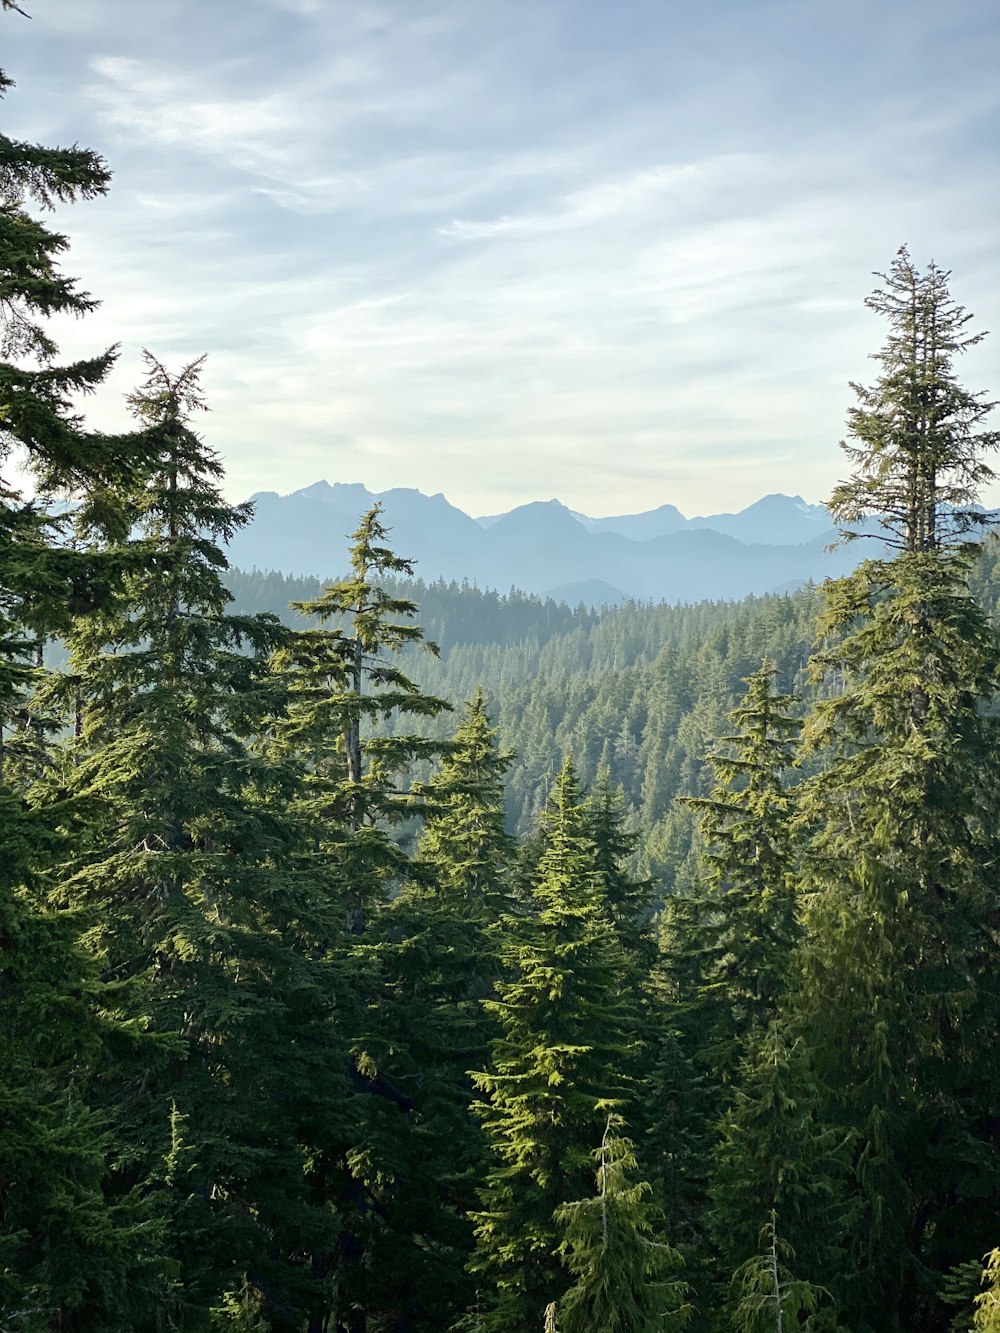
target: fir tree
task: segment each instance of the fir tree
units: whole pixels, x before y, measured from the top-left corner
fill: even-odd
[[[973,316],[952,299],[948,285],[951,274],[931,263],[923,274],[914,265],[905,246],[898,251],[888,273],[877,274],[885,284],[866,299],[865,306],[888,321],[889,333],[881,350],[873,355],[882,370],[872,387],[851,383],[859,403],[848,413],[849,442],[841,445],[855,469],[850,479],[836,486],[828,508],[850,536],[857,536],[850,525],[873,518],[881,527],[881,539],[898,550],[912,554],[950,549],[990,520],[976,503],[983,486],[995,478],[983,455],[1000,443],[999,431],[981,429],[998,404],[957,384],[953,358],[979,343],[986,334],[966,332]]]
[[[772,1019],[790,972],[797,934],[789,824],[793,801],[784,781],[799,723],[788,713],[793,699],[775,692],[775,667],[767,660],[745,682],[744,698],[728,716],[734,730],[721,736],[706,759],[716,782],[707,796],[681,798],[700,820],[701,844],[695,884],[668,897],[664,907],[656,990],[661,1052],[651,1073],[649,1146],[675,1241],[685,1251],[698,1304],[707,1305],[713,1277],[704,1219],[713,1168],[714,1128],[738,1084],[746,1047]],[[754,1239],[761,1224],[759,1212],[751,1219]]]
[[[792,1249],[778,1233],[777,1213],[773,1211],[761,1231],[761,1252],[742,1264],[733,1277],[733,1303],[731,1316],[725,1327],[733,1333],[788,1333],[796,1327],[818,1332],[821,1328],[834,1331],[834,1324],[824,1317],[823,1302],[827,1294],[823,1289],[795,1277],[788,1267],[795,1257]]]
[[[414,761],[433,758],[441,748],[437,742],[398,729],[400,719],[432,718],[450,708],[446,701],[424,694],[402,669],[395,657],[406,647],[421,645],[434,655],[438,650],[413,620],[418,607],[410,598],[393,595],[382,586],[389,577],[412,573],[412,562],[384,545],[389,532],[381,521],[378,503],[363,516],[349,548],[351,575],[325,588],[319,597],[291,603],[294,610],[319,622],[315,628],[299,631],[278,660],[291,694],[288,723],[280,730],[283,743],[301,753],[309,765],[313,815],[324,832],[329,853],[341,857],[341,879],[352,887],[347,910],[351,931],[362,935],[367,913],[383,899],[389,879],[406,873],[407,858],[386,834],[386,826],[408,819],[419,811],[416,795],[401,783]]]
[[[81,711],[71,762],[49,780],[54,793],[61,782],[91,810],[87,840],[65,870],[55,900],[82,904],[94,922],[86,937],[109,988],[104,1006],[130,1024],[136,1036],[102,1078],[115,1135],[113,1188],[118,1195],[140,1188],[161,1220],[177,1279],[159,1314],[181,1328],[199,1327],[251,1279],[274,1324],[302,1315],[318,1297],[307,1257],[333,1241],[337,1227],[326,1202],[310,1200],[306,1175],[312,1134],[343,1097],[343,1070],[337,1059],[329,980],[311,946],[332,932],[324,886],[294,863],[299,828],[283,810],[298,776],[249,748],[276,701],[267,658],[285,634],[274,618],[228,616],[222,545],[250,514],[226,504],[219,493],[220,465],[188,424],[200,404],[197,362],[174,376],[148,356],[149,377],[130,401],[155,455],[144,484],[106,498],[132,514],[138,531],[128,544],[130,573],[112,602],[72,630],[70,672],[53,688]],[[83,540],[93,511],[85,506],[77,517]]]
[[[736,1094],[721,1121],[712,1178],[708,1224],[721,1260],[722,1274],[732,1282],[732,1296],[727,1308],[734,1323],[720,1322],[719,1328],[771,1328],[774,1324],[746,1318],[760,1279],[777,1260],[776,1219],[780,1219],[783,1244],[797,1259],[796,1290],[810,1311],[839,1265],[841,1249],[856,1220],[847,1198],[850,1137],[825,1123],[822,1091],[806,1050],[799,1041],[788,1044],[776,1023],[758,1035],[744,1057]],[[766,1300],[777,1299],[778,1281],[765,1286],[766,1298],[759,1311],[767,1310]],[[761,1253],[758,1238],[762,1227],[770,1226],[769,1243]],[[797,1326],[786,1307],[786,1327]]]
[[[479,687],[467,703],[462,721],[440,761],[439,769],[425,789],[425,828],[417,851],[420,859],[430,870],[437,897],[448,902],[494,911],[509,895],[505,877],[515,852],[515,841],[506,831],[504,817],[504,777],[515,756],[499,750],[497,745],[498,729],[491,725],[483,690]]]
[[[51,761],[48,719],[32,705],[31,694],[41,677],[42,642],[99,601],[108,576],[96,563],[61,544],[67,520],[55,516],[47,503],[56,491],[87,485],[113,471],[126,476],[133,457],[124,440],[115,452],[106,438],[87,430],[72,406],[72,394],[96,389],[113,364],[113,350],[62,366],[45,322],[50,315],[88,313],[97,303],[58,268],[69,242],[31,212],[104,194],[110,178],[104,162],[90,150],[45,147],[0,136],[0,830],[0,1318],[27,1329],[117,1329],[138,1311],[156,1280],[156,1231],[131,1196],[110,1207],[103,1193],[106,1134],[94,1110],[94,1075],[116,1026],[96,1017],[97,973],[77,944],[79,918],[46,902],[48,877],[69,854],[80,828],[80,813],[61,801],[57,809],[33,809],[30,788]],[[20,462],[35,483],[36,499],[29,499],[9,476],[11,462]],[[0,70],[0,98],[14,86]]]
[[[372,1307],[406,1311],[407,1328],[441,1329],[468,1306],[472,1291],[464,1271],[473,1236],[468,1218],[484,1168],[485,1144],[480,1126],[468,1116],[473,1087],[467,1071],[484,1063],[492,1024],[480,1003],[491,994],[500,967],[491,927],[509,895],[508,877],[515,844],[503,827],[504,776],[512,757],[498,751],[482,691],[476,691],[431,780],[419,788],[427,822],[406,885],[368,932],[379,977],[378,1023],[367,1048],[382,1074],[406,1100],[381,1100],[378,1108],[384,1129],[392,1139],[393,1185],[379,1195],[385,1225],[371,1261],[380,1278]]]
[[[472,1266],[493,1289],[483,1327],[509,1333],[538,1329],[548,1303],[561,1298],[570,1280],[560,1261],[555,1209],[585,1195],[592,1143],[600,1136],[609,1109],[627,1108],[631,1100],[638,1016],[636,977],[609,922],[603,877],[596,871],[594,845],[572,766],[566,761],[550,800],[531,917],[506,917],[502,959],[507,975],[486,1007],[496,1018],[502,1032],[493,1042],[491,1069],[473,1077],[484,1098],[476,1107],[490,1144],[492,1160],[476,1221],[477,1246]]]
[[[0,825],[4,829],[0,857],[0,1321],[33,1333],[56,1327],[72,1332],[114,1333],[150,1312],[161,1280],[161,1237],[149,1212],[131,1192],[112,1204],[105,1198],[106,1160],[111,1147],[104,1122],[96,1112],[95,1074],[106,1061],[109,1044],[121,1036],[116,1023],[99,1021],[95,1012],[102,996],[95,969],[78,944],[79,915],[49,908],[44,887],[67,850],[66,837],[53,832],[51,814],[30,812],[15,793],[0,788]]]
[[[984,1289],[976,1296],[973,1329],[974,1333],[1000,1333],[1000,1249],[995,1249],[985,1256],[985,1266],[982,1276],[982,1285]]]
[[[448,1303],[455,1284],[446,1271],[456,1228],[452,1217],[446,1226],[446,1247],[440,1260],[411,1211],[426,1175],[419,1166],[427,1147],[409,1079],[409,1017],[398,1012],[392,982],[385,977],[386,934],[395,928],[382,918],[390,888],[406,881],[412,862],[393,831],[421,814],[425,801],[410,779],[413,764],[436,756],[442,745],[403,727],[403,719],[433,718],[450,705],[421,691],[402,668],[398,656],[409,646],[436,651],[414,619],[417,609],[412,599],[385,590],[384,582],[412,572],[412,563],[391,550],[377,504],[363,516],[350,546],[351,576],[324,588],[318,597],[292,602],[293,609],[316,623],[294,632],[273,659],[287,700],[284,715],[275,722],[266,749],[304,768],[302,788],[291,804],[306,833],[300,857],[327,883],[336,926],[320,947],[330,970],[340,978],[341,1027],[350,1035],[345,1067],[351,1091],[327,1150],[314,1166],[324,1194],[335,1202],[341,1222],[337,1247],[314,1260],[335,1284],[334,1327],[358,1333],[369,1319],[429,1293],[435,1314]],[[388,1263],[394,1267],[395,1282],[385,1281]]]
[[[707,756],[717,783],[708,797],[684,799],[698,815],[704,850],[698,931],[701,941],[704,994],[722,1011],[719,1018],[723,1030],[715,1033],[717,1072],[725,1078],[732,1064],[734,1045],[754,1027],[768,1024],[785,986],[797,934],[789,827],[792,799],[782,780],[793,759],[793,743],[800,724],[788,711],[793,702],[791,696],[774,693],[775,667],[766,661],[745,682],[747,688],[740,705],[728,715],[737,731],[719,738],[720,747]]]
[[[655,1213],[649,1202],[650,1186],[642,1180],[631,1184],[637,1165],[630,1141],[620,1136],[621,1118],[610,1116],[600,1146],[594,1154],[598,1164],[596,1197],[559,1205],[554,1216],[564,1234],[561,1248],[565,1264],[575,1280],[558,1305],[561,1333],[590,1333],[597,1328],[608,1333],[671,1333],[685,1327],[691,1310],[684,1304],[684,1285],[677,1276],[681,1261],[678,1252],[655,1238]]]
[[[662,965],[657,964],[648,991],[651,998],[651,1017],[647,1030],[653,1057],[645,1072],[645,1094],[641,1118],[647,1136],[641,1150],[664,1217],[665,1235],[682,1254],[689,1282],[697,1292],[704,1286],[703,1268],[708,1249],[704,1234],[705,1197],[710,1175],[713,1125],[718,1113],[718,1088],[692,1038],[685,1009],[679,1004],[676,987]]]
[[[1000,1194],[1000,1173],[990,1108],[997,1079],[997,941],[992,867],[997,853],[996,726],[986,712],[1000,680],[1000,641],[968,591],[977,488],[992,475],[983,458],[1000,436],[981,428],[991,404],[957,385],[953,360],[980,337],[964,332],[970,317],[949,297],[946,274],[933,266],[921,276],[902,250],[869,305],[889,320],[890,334],[878,358],[882,374],[849,417],[855,475],[836,490],[832,508],[842,523],[878,516],[896,558],[864,561],[854,574],[829,586],[813,674],[824,689],[804,732],[806,753],[821,755],[826,767],[802,788],[802,819],[811,839],[797,1024],[815,1055],[833,1121],[856,1131],[854,1190],[863,1214],[847,1253],[838,1298],[856,1329],[925,1326],[940,1317],[935,1290],[943,1274],[986,1247]]]
[[[641,834],[628,828],[623,791],[613,787],[609,770],[605,767],[599,771],[595,788],[590,797],[590,830],[596,846],[596,867],[604,878],[606,899],[611,920],[624,947],[647,966],[652,962],[656,949],[652,926],[654,911],[654,881],[649,878],[637,879],[630,873],[629,864],[635,860]]]

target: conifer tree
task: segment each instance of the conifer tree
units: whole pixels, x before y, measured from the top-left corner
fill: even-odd
[[[860,536],[851,526],[868,518],[878,521],[881,539],[898,551],[913,554],[952,549],[991,520],[976,504],[983,486],[995,478],[983,455],[1000,445],[1000,432],[983,428],[998,403],[958,385],[953,362],[956,357],[982,341],[986,334],[966,331],[974,316],[952,299],[948,284],[952,274],[933,263],[921,274],[903,245],[886,273],[877,274],[884,284],[866,299],[865,306],[888,321],[889,331],[882,349],[873,356],[882,371],[872,387],[851,383],[859,403],[848,412],[849,443],[841,444],[855,471],[835,488],[828,508],[850,538]]]
[[[98,387],[112,365],[113,350],[62,366],[44,320],[53,314],[86,314],[97,303],[60,271],[58,259],[69,243],[32,212],[104,194],[110,178],[104,162],[90,150],[42,147],[0,134],[0,1029],[0,1318],[24,1328],[113,1329],[134,1314],[156,1279],[156,1238],[149,1219],[129,1198],[109,1208],[103,1192],[106,1137],[94,1110],[94,1074],[115,1026],[95,1016],[96,971],[77,944],[78,918],[46,902],[47,879],[69,853],[80,815],[62,802],[57,810],[32,808],[31,786],[50,761],[48,722],[30,701],[40,678],[43,641],[98,601],[107,576],[92,560],[61,545],[65,524],[47,505],[55,492],[87,485],[115,470],[126,476],[133,457],[125,441],[114,451],[106,438],[86,429],[70,398]],[[9,469],[18,462],[32,479],[37,496],[30,500]],[[15,85],[0,70],[0,99]]]
[[[413,1302],[415,1326],[419,1326],[421,1299],[435,1318],[454,1300],[455,1281],[446,1269],[457,1239],[454,1212],[443,1218],[444,1231],[428,1238],[414,1212],[430,1172],[426,1127],[421,1127],[414,1088],[412,1015],[399,1008],[394,979],[385,975],[387,953],[393,953],[395,924],[382,918],[391,884],[403,884],[411,873],[411,860],[393,830],[421,813],[425,799],[408,778],[414,762],[435,757],[442,745],[403,726],[447,711],[450,705],[421,691],[404,671],[398,656],[410,646],[437,652],[415,620],[416,603],[384,587],[395,577],[412,574],[412,563],[386,545],[388,535],[378,504],[363,516],[349,547],[351,574],[312,599],[292,602],[293,609],[318,623],[294,632],[274,657],[288,705],[267,739],[269,752],[304,766],[303,784],[291,807],[308,832],[302,856],[331,889],[337,924],[321,948],[330,970],[339,975],[341,1027],[349,1033],[350,1054],[344,1056],[351,1092],[329,1147],[313,1172],[341,1216],[337,1249],[314,1259],[336,1285],[335,1328],[359,1333],[370,1316]]]
[[[386,1225],[372,1263],[380,1276],[377,1300],[382,1308],[405,1308],[411,1328],[441,1329],[468,1306],[473,1292],[465,1268],[473,1240],[469,1215],[485,1167],[482,1129],[467,1114],[473,1088],[467,1071],[485,1062],[492,1025],[481,1004],[491,993],[500,969],[493,926],[508,897],[514,842],[504,829],[504,775],[513,757],[498,750],[482,690],[477,690],[429,782],[420,786],[426,822],[407,884],[370,930],[379,974],[378,1026],[370,1050],[384,1076],[406,1096],[406,1106],[383,1102],[384,1116],[398,1120],[393,1157],[394,1185],[380,1197]]]
[[[501,1028],[493,1043],[491,1068],[473,1077],[484,1099],[475,1106],[489,1141],[492,1159],[476,1221],[477,1246],[472,1265],[488,1285],[489,1308],[480,1325],[497,1333],[525,1333],[540,1327],[547,1305],[565,1292],[570,1279],[558,1256],[557,1207],[587,1194],[590,1154],[611,1109],[626,1111],[634,1094],[634,1065],[638,1020],[636,976],[608,919],[603,876],[595,868],[595,849],[571,762],[564,763],[550,801],[531,917],[506,917],[502,959],[507,974],[486,1006]]]
[[[590,797],[590,830],[596,846],[596,867],[604,877],[607,904],[612,922],[625,948],[647,967],[655,955],[655,941],[652,930],[654,882],[651,878],[636,879],[628,868],[635,857],[641,834],[626,827],[626,813],[622,790],[613,787],[609,770],[605,767],[598,772],[596,785]]]
[[[761,1252],[741,1265],[733,1277],[734,1299],[730,1318],[724,1327],[734,1333],[785,1333],[798,1327],[817,1333],[822,1329],[833,1331],[834,1326],[823,1312],[824,1290],[795,1277],[788,1267],[789,1262],[794,1262],[794,1252],[779,1234],[777,1211],[773,1211],[761,1230]]]
[[[691,1309],[684,1303],[684,1285],[677,1276],[681,1261],[678,1252],[655,1238],[655,1212],[649,1204],[650,1186],[642,1180],[632,1184],[637,1166],[631,1143],[620,1135],[621,1118],[610,1115],[601,1144],[594,1154],[598,1164],[596,1197],[561,1204],[554,1215],[563,1233],[561,1249],[566,1266],[575,1280],[559,1302],[560,1333],[592,1333],[596,1328],[611,1333],[671,1333],[686,1326]]]
[[[149,355],[147,382],[131,399],[153,457],[143,485],[104,496],[104,506],[128,512],[138,530],[128,543],[130,572],[113,600],[70,632],[71,669],[52,691],[80,709],[71,762],[51,777],[91,809],[87,840],[67,866],[55,900],[80,903],[94,922],[86,937],[110,990],[105,1005],[129,1023],[135,1036],[102,1080],[115,1137],[113,1186],[118,1195],[139,1188],[158,1211],[177,1278],[157,1316],[182,1328],[199,1328],[250,1282],[275,1323],[302,1316],[320,1296],[307,1257],[334,1242],[337,1224],[326,1202],[310,1199],[306,1170],[318,1125],[333,1118],[343,1094],[343,1066],[337,1058],[330,980],[312,946],[333,932],[324,885],[296,865],[293,854],[300,830],[283,809],[298,776],[249,747],[276,702],[267,659],[285,634],[273,616],[228,616],[222,543],[250,517],[247,507],[230,508],[219,493],[220,464],[188,424],[201,402],[197,361],[175,376]],[[84,506],[77,521],[84,541],[93,510]]]
[[[405,647],[420,645],[434,655],[438,650],[413,620],[418,609],[412,599],[393,595],[382,586],[389,577],[413,573],[413,563],[385,546],[389,531],[381,521],[382,506],[377,504],[364,514],[349,546],[351,576],[327,586],[319,597],[291,603],[294,610],[319,622],[316,627],[299,631],[278,659],[291,694],[288,721],[281,730],[282,743],[301,752],[308,762],[314,815],[326,833],[328,851],[341,857],[341,879],[352,887],[347,909],[351,931],[363,934],[367,913],[383,899],[389,879],[405,875],[408,859],[386,833],[387,826],[405,820],[418,811],[418,800],[403,781],[408,768],[418,759],[432,759],[440,749],[439,743],[399,729],[399,720],[434,717],[451,706],[422,692],[394,659]]]
[[[506,832],[504,817],[504,776],[515,756],[497,748],[498,729],[491,724],[485,696],[480,686],[466,704],[462,722],[440,760],[439,769],[423,792],[426,801],[425,828],[419,844],[419,859],[429,868],[437,894],[442,900],[495,910],[508,896],[505,874],[514,854],[515,840]]]
[[[0,1321],[33,1333],[56,1327],[72,1332],[116,1333],[153,1307],[161,1277],[159,1235],[153,1219],[133,1193],[109,1204],[104,1191],[109,1144],[106,1126],[96,1112],[95,1075],[104,1063],[117,1025],[97,1019],[100,991],[96,970],[78,944],[79,916],[50,908],[45,900],[45,884],[66,852],[66,840],[52,829],[51,812],[30,812],[16,793],[0,788],[0,1048]]]
[[[747,680],[743,699],[728,715],[733,731],[720,736],[707,761],[716,781],[708,796],[681,798],[700,820],[701,842],[696,883],[668,897],[664,906],[656,987],[659,1054],[650,1074],[648,1145],[653,1175],[662,1189],[672,1238],[684,1251],[699,1308],[709,1303],[713,1276],[710,1243],[704,1228],[713,1166],[714,1128],[738,1084],[747,1045],[772,1018],[790,972],[797,933],[789,827],[792,799],[784,780],[799,723],[788,714],[793,699],[775,692],[775,667],[767,660]],[[754,1241],[762,1223],[758,1212],[751,1220]]]
[[[739,1045],[754,1026],[767,1026],[786,984],[797,934],[789,824],[793,801],[783,778],[792,761],[794,740],[800,724],[788,711],[794,700],[775,692],[775,667],[767,660],[747,679],[744,697],[728,718],[737,730],[718,739],[719,747],[707,756],[717,783],[708,797],[684,799],[700,818],[703,872],[694,916],[701,970],[698,1025],[718,1077],[727,1079],[739,1057]],[[714,1009],[715,1020],[705,1021]]]
[[[711,1188],[708,1224],[721,1260],[722,1279],[731,1282],[731,1296],[719,1328],[770,1328],[776,1325],[748,1317],[762,1279],[765,1293],[758,1312],[768,1309],[767,1300],[777,1299],[778,1281],[767,1282],[782,1247],[796,1258],[795,1292],[804,1312],[827,1303],[824,1283],[837,1272],[842,1245],[857,1219],[847,1198],[850,1136],[824,1122],[824,1106],[820,1085],[801,1041],[789,1045],[776,1023],[765,1032],[757,1032],[743,1060],[736,1092],[720,1123]],[[758,1237],[767,1228],[767,1245],[761,1250]],[[797,1326],[788,1307],[785,1327]],[[780,1220],[781,1244],[776,1232]]]
[[[711,1169],[712,1129],[719,1112],[717,1083],[707,1070],[687,1024],[688,1012],[678,999],[678,988],[662,963],[657,963],[648,991],[651,997],[651,1018],[647,1030],[652,1056],[645,1072],[644,1107],[640,1118],[646,1137],[641,1151],[664,1218],[665,1235],[682,1255],[688,1280],[697,1293],[705,1283],[704,1269],[709,1248],[704,1233],[705,1198]]]
[[[983,1290],[977,1295],[975,1303],[976,1307],[973,1325],[973,1333],[1000,1333],[1000,1249],[995,1249],[985,1256],[985,1266],[982,1277]]]
[[[998,1078],[997,936],[992,868],[997,852],[996,728],[987,711],[1000,679],[1000,641],[968,590],[969,565],[978,548],[969,538],[985,517],[975,506],[978,488],[993,475],[984,459],[1000,435],[983,427],[992,404],[958,385],[953,361],[982,336],[966,333],[970,316],[950,298],[946,274],[933,265],[921,275],[903,249],[868,304],[889,321],[889,336],[877,358],[881,372],[872,388],[855,387],[860,402],[849,417],[854,475],[835,490],[831,508],[843,524],[876,518],[895,558],[864,561],[853,574],[828,586],[813,675],[825,687],[804,732],[806,753],[822,756],[825,767],[802,788],[802,820],[811,838],[797,1026],[817,1058],[817,1072],[828,1093],[828,1117],[855,1132],[854,1191],[862,1213],[836,1295],[853,1329],[929,1326],[941,1316],[936,1289],[944,1274],[986,1248],[1000,1198],[1000,1169],[990,1111]]]

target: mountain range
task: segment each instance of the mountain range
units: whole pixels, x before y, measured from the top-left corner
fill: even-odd
[[[453,579],[502,590],[512,586],[572,603],[611,604],[628,599],[674,602],[739,598],[749,594],[781,591],[845,572],[864,554],[860,543],[828,550],[838,535],[824,506],[781,494],[768,495],[740,511],[687,518],[671,503],[637,514],[595,518],[572,511],[556,499],[525,504],[504,513],[476,518],[451,505],[443,495],[398,488],[375,494],[362,485],[321,481],[284,496],[270,491],[254,494],[254,521],[234,537],[229,552],[233,565],[327,578],[343,573],[348,536],[376,499],[382,503],[394,550],[416,562],[416,571],[424,580]]]

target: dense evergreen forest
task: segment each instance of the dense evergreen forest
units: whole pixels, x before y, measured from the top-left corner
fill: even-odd
[[[677,877],[696,873],[696,820],[678,797],[708,794],[714,777],[706,757],[743,694],[747,677],[766,659],[772,664],[777,682],[793,696],[790,708],[799,719],[829,686],[811,678],[810,664],[823,593],[812,585],[792,594],[681,606],[628,604],[598,612],[512,591],[506,594],[440,581],[428,585],[413,577],[382,582],[395,595],[416,601],[423,629],[439,650],[435,655],[413,648],[404,653],[408,675],[429,694],[460,701],[481,688],[497,721],[500,746],[514,756],[504,784],[508,829],[523,838],[535,828],[563,756],[572,754],[581,781],[590,788],[607,780],[619,796],[630,828],[640,833],[632,868],[657,879],[661,894],[671,892]],[[231,569],[224,576],[236,609],[248,613],[271,611],[291,627],[304,621],[290,604],[317,596],[322,585],[318,579]],[[970,571],[970,586],[990,620],[995,618],[1000,590],[1000,542],[989,536]],[[420,723],[420,733],[446,740],[454,723],[451,713],[441,713]],[[793,782],[812,766],[802,761],[788,779]],[[384,732],[396,725],[392,717],[378,723]]]
[[[692,606],[632,605],[599,612],[559,605],[513,591],[506,596],[441,582],[427,586],[413,579],[383,583],[395,596],[412,598],[420,608],[420,624],[439,651],[433,655],[414,646],[403,653],[407,674],[429,695],[461,701],[481,688],[497,721],[500,747],[514,756],[505,780],[505,807],[509,831],[526,838],[536,827],[564,756],[572,755],[581,782],[588,787],[608,782],[619,797],[630,828],[641,832],[632,868],[655,876],[662,891],[670,892],[677,872],[689,863],[696,821],[677,796],[706,794],[713,778],[705,758],[743,692],[745,679],[767,658],[779,682],[799,696],[792,706],[799,715],[814,690],[807,677],[818,602],[816,589],[734,603],[700,603]],[[322,586],[318,580],[229,569],[224,577],[238,611],[273,611],[291,626],[302,621],[289,604],[315,597]],[[455,723],[450,712],[421,719],[415,731],[445,741]],[[398,718],[380,721],[378,729],[386,734],[399,726]],[[416,770],[418,778],[430,776],[427,764]]]
[[[65,239],[46,225],[45,209],[104,193],[110,176],[96,155],[0,138],[0,1067],[0,1330],[299,1333],[765,1333],[966,1333],[1000,1329],[1000,957],[997,577],[979,498],[999,436],[987,428],[993,403],[960,385],[955,362],[978,337],[936,265],[921,271],[901,249],[868,302],[885,334],[875,376],[848,411],[847,472],[830,505],[844,531],[878,517],[888,536],[850,576],[797,594],[732,605],[575,610],[525,597],[419,584],[373,507],[350,538],[342,576],[322,586],[229,570],[225,546],[250,513],[224,501],[220,461],[199,434],[199,362],[172,370],[151,354],[130,403],[135,428],[116,437],[89,429],[77,403],[108,376],[115,349],[63,365],[45,320],[95,305],[58,266]]]

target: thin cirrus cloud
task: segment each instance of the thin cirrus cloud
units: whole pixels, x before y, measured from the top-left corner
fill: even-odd
[[[862,301],[900,242],[955,269],[955,292],[987,325],[1000,323],[1000,265],[995,254],[998,27],[973,0],[909,3],[904,26],[895,0],[846,0],[835,15],[782,0],[722,1],[710,11],[646,3],[582,9],[568,0],[440,0],[420,8],[404,1],[226,0],[147,7],[121,0],[48,0],[5,58],[20,85],[6,105],[24,137],[95,144],[116,169],[110,197],[59,216],[73,243],[69,269],[104,301],[94,318],[57,329],[68,351],[121,341],[123,358],[106,394],[86,410],[97,420],[118,420],[144,344],[174,364],[207,349],[208,437],[224,454],[234,496],[328,479],[421,487],[481,513],[555,493],[577,510],[622,512],[670,501],[691,512],[744,504],[773,489],[821,498],[842,470],[837,447],[852,378],[862,379],[883,332]],[[973,385],[996,380],[989,341],[968,358]]]
[[[559,232],[592,225],[656,207],[661,221],[672,213],[689,211],[724,192],[739,190],[755,178],[763,165],[763,156],[741,155],[724,155],[699,162],[654,165],[619,178],[597,182],[567,194],[551,211],[508,216],[484,220],[455,219],[439,229],[443,235],[472,240],[532,233]]]

